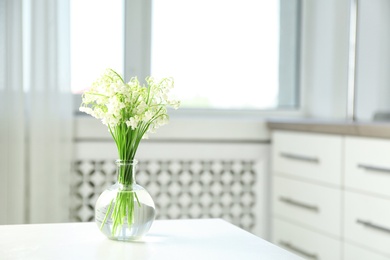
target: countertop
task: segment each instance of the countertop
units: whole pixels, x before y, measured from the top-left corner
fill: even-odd
[[[68,259],[77,260],[102,259],[106,260],[113,259],[157,260],[194,259],[216,260],[221,259],[225,260],[234,259],[256,260],[260,259],[297,260],[301,258],[283,249],[249,233],[221,219],[203,219],[201,220],[158,220],[154,222],[150,231],[142,240],[131,242],[122,242],[109,240],[101,233],[95,223],[38,224],[22,225],[6,225],[0,226],[0,259]]]
[[[366,137],[386,138],[390,138],[390,122],[360,122],[338,121],[331,121],[311,119],[268,119],[267,124],[268,128],[272,130],[284,130],[295,131],[312,132],[329,134],[346,135]]]

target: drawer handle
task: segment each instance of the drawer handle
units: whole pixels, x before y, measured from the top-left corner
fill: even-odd
[[[313,211],[318,212],[319,210],[320,209],[316,206],[315,205],[311,205],[294,200],[286,197],[279,197],[279,200],[283,202],[291,205],[296,206],[307,209]]]
[[[284,247],[305,256],[306,257],[313,259],[318,259],[318,256],[315,254],[307,252],[303,250],[298,247],[295,246],[288,242],[284,241],[281,240],[280,242],[279,240],[279,244]]]
[[[377,171],[386,173],[390,173],[390,168],[381,167],[370,165],[362,164],[358,164],[357,166],[358,168],[362,168],[366,170],[375,171]]]
[[[359,224],[363,224],[361,225],[374,229],[382,231],[389,233],[390,233],[390,228],[381,226],[380,225],[374,224],[369,221],[366,221],[358,219],[355,221]]]
[[[282,157],[290,159],[303,161],[308,162],[315,163],[319,163],[319,159],[316,157],[307,156],[295,154],[282,152],[280,154]]]

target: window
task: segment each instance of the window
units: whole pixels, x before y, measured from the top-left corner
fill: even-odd
[[[88,88],[95,79],[107,68],[112,68],[123,74],[123,63],[124,55],[123,44],[124,40],[123,5],[123,0],[71,0],[71,85],[73,93],[79,93]]]
[[[151,64],[151,74],[158,77],[171,76],[175,78],[176,92],[177,96],[181,99],[184,107],[197,108],[240,109],[266,109],[282,107],[293,107],[297,106],[298,65],[298,51],[299,1],[243,0],[190,0],[186,1],[176,0],[153,1],[152,9]]]
[[[110,67],[123,74],[126,80],[133,76],[138,76],[141,80],[148,74],[159,78],[171,76],[175,79],[176,94],[182,102],[182,107],[208,109],[246,109],[251,110],[289,108],[298,107],[299,83],[299,48],[300,0],[174,0],[143,1],[125,0],[71,0],[71,81],[73,93],[80,93],[89,86],[105,68]]]

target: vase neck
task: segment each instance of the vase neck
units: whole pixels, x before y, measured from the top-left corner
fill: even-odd
[[[117,180],[119,185],[123,185],[125,187],[136,183],[135,178],[135,174],[136,166],[138,162],[137,160],[117,160],[116,163],[117,169],[116,167],[117,176]]]

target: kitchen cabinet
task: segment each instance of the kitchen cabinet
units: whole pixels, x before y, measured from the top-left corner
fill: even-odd
[[[333,134],[298,131],[274,130],[272,134],[272,161],[271,165],[272,173],[272,242],[309,259],[334,259],[357,260],[356,255],[363,259],[390,259],[390,140],[382,138],[353,136],[341,134]],[[335,254],[326,254],[329,250]]]

